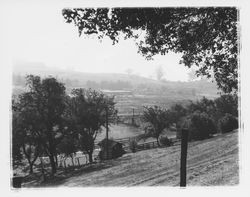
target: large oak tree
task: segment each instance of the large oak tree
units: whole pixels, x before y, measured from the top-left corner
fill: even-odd
[[[42,79],[38,76],[29,75],[27,78],[27,82],[28,90],[24,93],[19,96],[18,106],[19,120],[20,118],[19,124],[15,128],[21,131],[24,143],[25,141],[23,150],[27,158],[29,157],[31,148],[35,147],[39,152],[35,151],[35,158],[41,153],[41,149],[37,149],[41,147],[48,156],[49,157],[53,175],[56,171],[57,151],[57,147],[64,135],[65,130],[66,127],[64,119],[65,107],[66,107],[65,102],[66,95],[64,85],[52,77]],[[25,151],[28,143],[29,147],[28,148],[29,151]]]
[[[30,174],[33,173],[33,166],[38,157],[42,153],[40,140],[36,133],[39,123],[39,119],[35,110],[33,106],[33,102],[31,101],[31,97],[30,93],[24,93],[19,96],[19,100],[12,103],[12,137],[12,142],[13,153],[12,151],[13,160],[16,164],[16,159],[22,159],[22,152],[28,162],[30,171]]]

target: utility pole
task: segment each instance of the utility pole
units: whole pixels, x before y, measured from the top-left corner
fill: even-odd
[[[181,159],[180,176],[180,187],[186,187],[186,165],[187,155],[188,139],[188,134],[189,130],[183,128],[181,132],[182,132],[181,135]]]
[[[135,125],[134,116],[134,108],[131,110],[133,110],[132,121],[132,125]]]

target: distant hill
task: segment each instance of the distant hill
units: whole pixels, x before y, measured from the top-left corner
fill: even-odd
[[[136,75],[132,75],[115,73],[86,73],[47,67],[43,63],[37,62],[27,62],[29,63],[17,64],[13,66],[13,92],[17,94],[21,92],[25,85],[25,76],[29,74],[38,75],[42,77],[52,76],[63,82],[69,91],[73,88],[79,88],[79,87],[105,90],[109,89],[116,90],[131,90],[137,93],[148,94],[180,94],[184,96],[186,94],[190,94],[204,96],[212,98],[218,96],[217,91],[216,84],[203,80],[188,82],[159,81]]]
[[[17,64],[19,65],[15,64],[13,67],[13,75],[19,75],[24,76],[30,74],[38,75],[42,76],[42,77],[51,75],[58,78],[59,79],[65,79],[78,80],[80,84],[83,84],[90,80],[92,81],[99,82],[97,83],[104,81],[129,81],[134,84],[147,83],[155,83],[155,84],[159,83],[158,81],[144,77],[143,77],[136,75],[132,75],[116,73],[86,73],[69,70],[64,69],[52,68],[46,66],[42,63],[38,62],[26,62],[28,63]]]

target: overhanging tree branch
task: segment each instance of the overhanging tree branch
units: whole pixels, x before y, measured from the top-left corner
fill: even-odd
[[[210,73],[206,71],[210,69],[215,73],[214,77],[218,86],[222,91],[227,92],[237,91],[238,87],[238,50],[237,29],[238,25],[237,16],[237,9],[233,7],[208,7],[206,8],[110,8],[99,8],[95,9],[89,8],[84,9],[80,8],[70,9],[63,9],[62,13],[67,23],[74,23],[77,27],[80,35],[84,34],[86,35],[95,34],[100,40],[104,37],[108,37],[112,40],[114,44],[118,42],[121,37],[125,38],[134,38],[138,47],[138,52],[149,59],[158,54],[164,55],[170,51],[182,54],[182,63],[186,66],[197,65],[199,69],[199,74],[211,77]],[[141,30],[145,32],[144,40],[139,39],[136,30]],[[224,72],[218,72],[218,69],[222,69]],[[208,61],[203,61],[207,59],[211,59]]]

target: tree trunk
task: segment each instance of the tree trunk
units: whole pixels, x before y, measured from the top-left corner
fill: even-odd
[[[30,159],[31,156],[27,153],[25,149],[25,145],[23,144],[22,148],[27,160],[28,160],[29,166],[29,173],[32,174],[33,172],[33,162],[31,162],[31,157]]]
[[[42,181],[45,181],[46,179],[45,173],[44,170],[44,165],[43,160],[40,156],[41,169],[42,175]]]
[[[32,174],[33,174],[33,163],[31,162],[29,162],[29,173]]]
[[[56,166],[58,166],[58,162],[57,153],[55,157]]]
[[[72,165],[75,166],[74,163],[74,159],[72,155],[69,157],[71,157]]]
[[[54,158],[53,154],[52,156],[51,154],[49,157],[52,170],[52,174],[55,174],[56,172],[56,164]]]
[[[93,151],[89,152],[88,153],[89,159],[89,163],[92,163],[93,161],[92,155]]]
[[[158,147],[160,147],[159,138],[159,136],[156,137]]]

